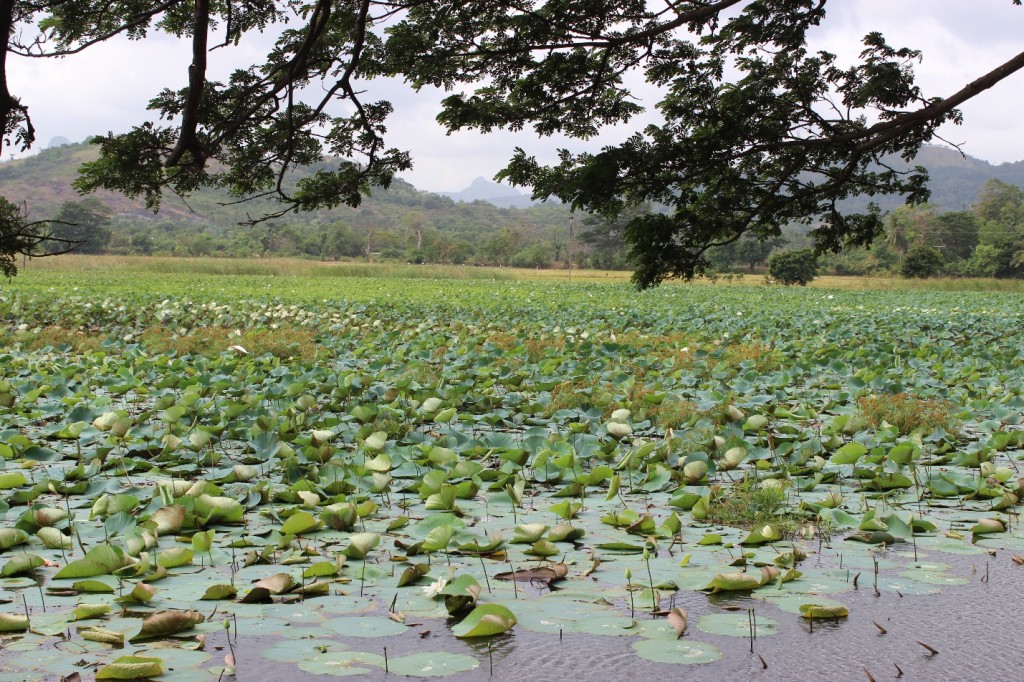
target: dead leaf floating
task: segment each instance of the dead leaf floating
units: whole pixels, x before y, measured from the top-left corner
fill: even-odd
[[[141,631],[129,640],[133,643],[150,639],[172,636],[178,633],[192,628],[206,619],[203,615],[195,611],[166,610],[155,613],[144,619]]]
[[[498,573],[495,578],[499,580],[513,580],[517,582],[529,582],[534,584],[549,585],[554,582],[564,579],[568,573],[568,566],[564,563],[557,563],[549,566],[527,569],[520,569],[510,572]]]
[[[687,628],[688,616],[688,612],[684,609],[677,607],[671,610],[668,614],[667,619],[669,623],[676,632],[677,639],[683,636]]]

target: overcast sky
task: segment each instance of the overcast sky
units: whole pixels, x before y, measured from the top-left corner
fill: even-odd
[[[163,87],[181,87],[187,82],[188,46],[164,36],[140,42],[116,41],[90,48],[85,53],[61,60],[27,60],[13,57],[8,60],[11,91],[29,106],[41,148],[58,135],[77,142],[92,134],[124,131],[143,120],[145,103]],[[828,5],[828,17],[814,36],[813,47],[851,56],[860,52],[860,39],[870,30],[880,30],[892,45],[922,49],[925,61],[917,67],[918,80],[926,96],[947,96],[1024,49],[1024,9],[1004,0],[835,0]],[[584,149],[578,142],[555,139],[537,140],[530,132],[483,135],[469,132],[447,136],[434,120],[440,93],[415,93],[399,84],[381,84],[379,97],[391,99],[396,113],[388,120],[390,145],[412,151],[415,168],[402,176],[418,188],[433,191],[459,191],[480,175],[490,179],[505,163],[516,145],[546,161],[554,161],[557,148]],[[964,125],[943,130],[945,138],[962,144],[965,153],[995,163],[1024,161],[1024,73],[1017,73],[963,106]],[[255,39],[232,52],[220,49],[210,54],[212,77],[224,77],[233,66],[263,58]],[[613,131],[588,145],[588,150],[619,141],[628,131]]]

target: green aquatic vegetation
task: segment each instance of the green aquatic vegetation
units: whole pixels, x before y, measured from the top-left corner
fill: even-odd
[[[1003,295],[673,287],[643,294],[615,285],[377,280],[145,275],[130,282],[95,274],[29,273],[0,293],[6,343],[0,351],[0,626],[20,647],[46,646],[80,618],[88,618],[90,664],[112,665],[119,656],[160,657],[167,680],[217,672],[187,648],[229,616],[231,637],[314,638],[294,664],[317,674],[411,670],[410,675],[453,674],[487,664],[486,653],[389,655],[359,644],[408,637],[414,622],[440,637],[494,638],[517,630],[644,639],[631,650],[654,661],[695,662],[722,656],[699,624],[711,608],[756,598],[779,627],[808,603],[838,609],[855,582],[910,596],[957,589],[964,580],[935,556],[1019,545],[1019,449],[1024,441],[1024,365],[1010,340],[1019,339],[1024,298]],[[866,398],[904,394],[923,404],[947,405],[957,424],[872,422],[861,408]],[[0,667],[41,678],[65,675],[64,658],[34,662],[0,651]],[[682,602],[697,626],[681,638],[666,619]],[[215,624],[188,616],[217,606]],[[163,614],[140,641],[144,621]],[[42,342],[51,327],[67,331]]]
[[[711,497],[706,522],[745,529],[760,528],[770,525],[774,527],[776,536],[768,539],[777,540],[794,535],[804,520],[787,505],[787,482],[783,479],[758,479],[750,476],[733,485],[720,487]]]

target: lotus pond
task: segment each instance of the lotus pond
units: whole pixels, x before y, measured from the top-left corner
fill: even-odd
[[[1024,296],[1005,294],[673,286],[640,294],[623,285],[194,275],[26,272],[0,292],[0,680],[82,679],[317,679],[321,676],[612,679],[639,674],[720,677],[871,679],[900,674],[962,680],[1011,671],[1024,558],[1024,536],[1018,530],[1024,414]]]

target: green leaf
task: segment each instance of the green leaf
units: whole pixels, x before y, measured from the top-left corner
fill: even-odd
[[[72,589],[73,589],[79,592],[92,593],[114,593],[114,587],[105,582],[97,580],[86,580],[84,581],[79,581],[72,584]]]
[[[203,553],[205,552],[209,552],[212,546],[216,532],[213,528],[209,530],[196,532],[192,537],[191,540],[193,552]]]
[[[5,473],[0,473],[0,490],[7,490],[21,487],[27,485],[28,481],[22,473],[18,472],[7,472]]]
[[[26,616],[22,615],[4,613],[0,613],[0,633],[23,632],[29,629],[29,620]]]
[[[203,600],[216,600],[233,599],[237,594],[237,590],[233,585],[227,584],[218,584],[208,587],[200,599]]]
[[[403,675],[413,677],[437,677],[448,676],[477,669],[480,664],[474,657],[464,654],[445,652],[419,652],[409,655],[388,659],[388,671],[394,675]]]
[[[364,559],[370,551],[379,545],[381,538],[377,533],[357,533],[350,536],[349,541],[349,546],[342,551],[343,555],[350,559]]]
[[[82,620],[96,618],[111,612],[112,608],[110,604],[79,604],[72,610],[73,620]]]
[[[207,525],[220,523],[227,524],[242,523],[245,509],[237,500],[226,497],[216,497],[204,494],[195,499],[195,506],[197,514],[202,517]]]
[[[320,561],[312,564],[303,571],[303,578],[313,578],[337,575],[341,571],[337,561]]]
[[[27,543],[29,538],[28,533],[21,529],[7,528],[0,528],[0,550],[6,550],[18,545]]]
[[[452,632],[457,638],[489,637],[506,632],[516,624],[516,618],[508,608],[497,604],[478,605],[459,623],[452,627]]]
[[[747,573],[735,572],[716,575],[704,589],[713,593],[725,591],[742,591],[753,590],[762,585],[760,577]]]
[[[858,442],[854,441],[841,446],[832,456],[830,461],[834,464],[852,464],[858,461],[864,455],[868,452],[867,447]]]
[[[125,555],[121,549],[106,545],[97,545],[89,549],[84,558],[69,563],[54,575],[54,579],[63,579],[86,578],[108,574],[132,564],[133,560]]]
[[[443,526],[432,529],[427,535],[423,542],[423,551],[430,552],[443,551],[449,544],[454,534],[454,528],[447,526]]]
[[[279,531],[284,535],[300,535],[318,530],[320,525],[316,519],[311,513],[304,511],[297,511],[288,518]]]
[[[510,542],[515,543],[532,544],[540,540],[549,529],[548,525],[540,523],[535,523],[531,524],[524,524],[515,526],[513,530],[513,536]]]
[[[117,631],[108,630],[97,626],[80,626],[76,628],[80,637],[85,640],[112,645],[117,648],[123,647],[124,643],[124,633]]]
[[[173,547],[158,553],[157,560],[158,565],[168,569],[173,568],[192,563],[195,554],[191,548],[181,547]]]
[[[41,557],[33,554],[20,554],[5,563],[0,571],[0,577],[8,577],[28,572],[45,564],[45,560]]]
[[[135,680],[160,676],[164,674],[163,663],[161,659],[153,657],[131,656],[122,656],[97,671],[96,680]]]
[[[48,549],[69,549],[72,545],[72,541],[71,537],[64,535],[59,529],[52,527],[42,527],[36,533],[36,535]]]
[[[848,617],[849,612],[846,606],[837,606],[813,604],[802,604],[799,608],[802,617],[806,619],[831,619]]]

